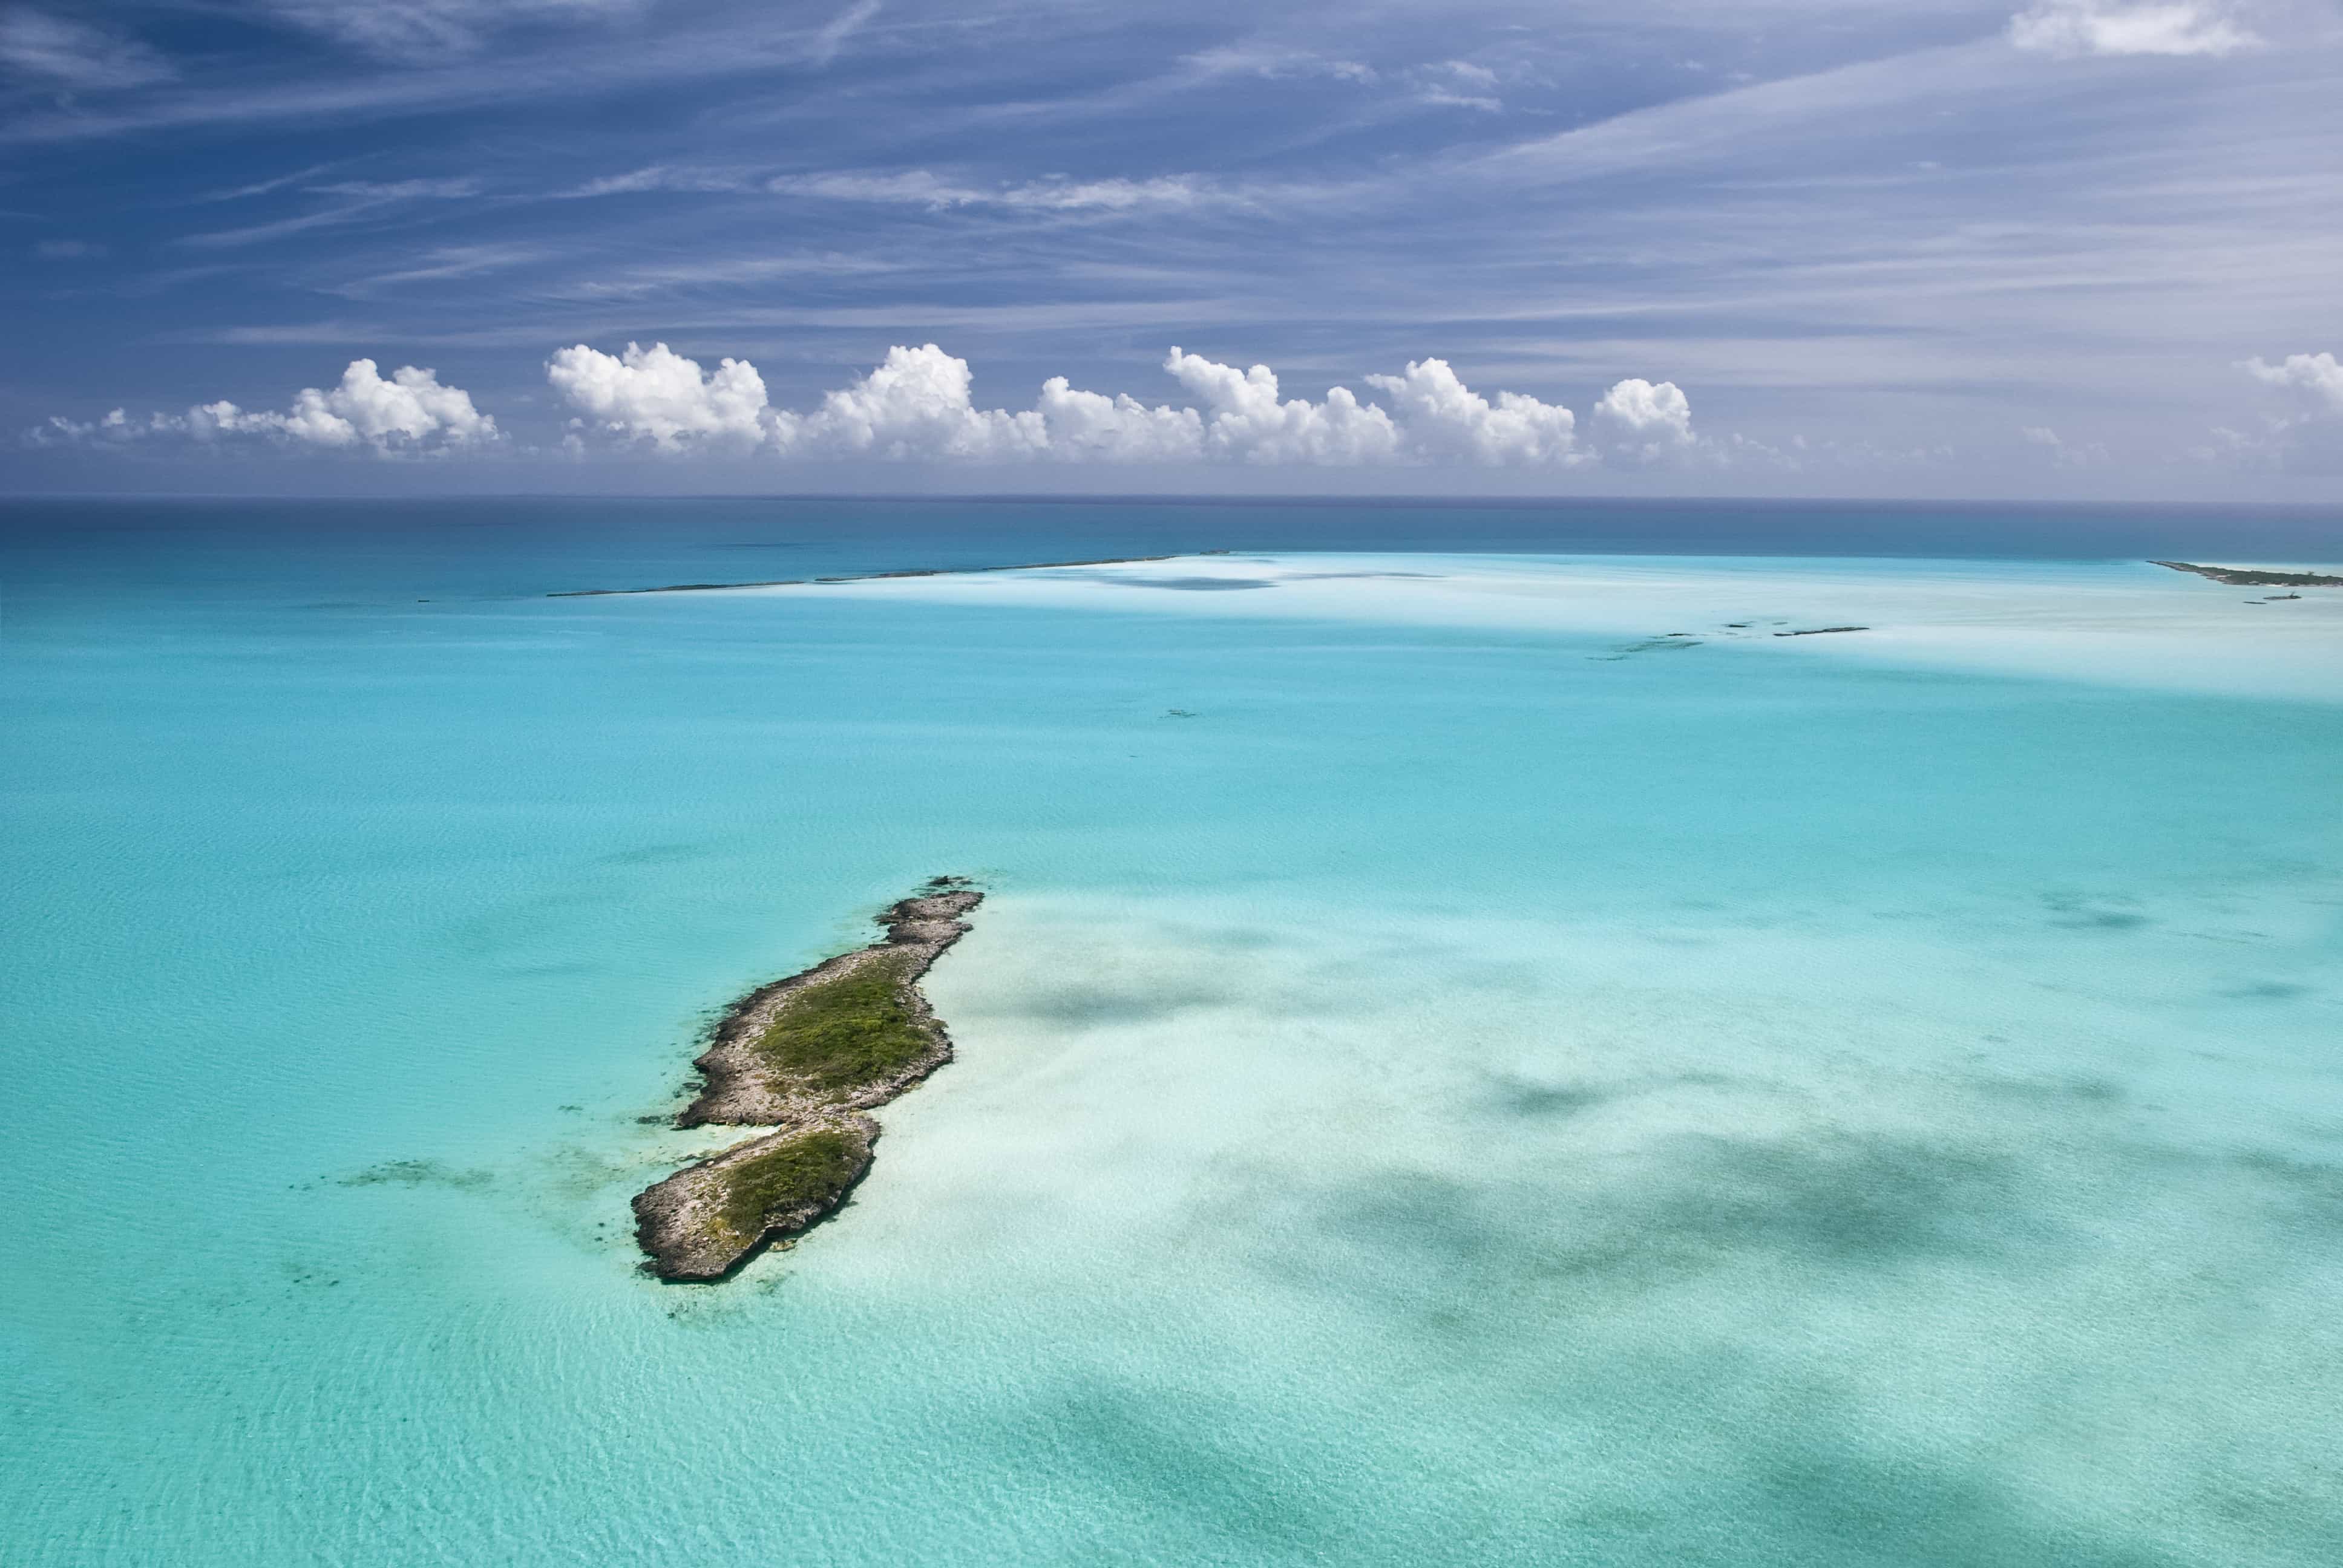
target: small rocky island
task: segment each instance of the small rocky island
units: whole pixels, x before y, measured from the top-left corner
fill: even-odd
[[[971,928],[962,920],[983,898],[964,878],[938,878],[880,914],[885,939],[750,991],[724,1013],[709,1049],[695,1060],[705,1087],[676,1118],[678,1126],[767,1126],[777,1130],[719,1151],[645,1190],[633,1200],[638,1238],[651,1272],[670,1281],[709,1282],[724,1279],[770,1242],[787,1242],[835,1211],[870,1167],[879,1127],[865,1112],[900,1096],[952,1057],[951,1042],[918,985],[935,960]]]

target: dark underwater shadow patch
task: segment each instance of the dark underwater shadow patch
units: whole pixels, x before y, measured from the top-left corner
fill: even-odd
[[[2266,980],[2244,983],[2221,989],[2216,993],[2226,1000],[2274,1001],[2298,1000],[2312,994],[2313,988],[2308,985],[2291,982]]]
[[[1473,1181],[1404,1168],[1293,1197],[1264,1265],[1318,1271],[1294,1282],[1363,1302],[1399,1321],[1377,1329],[1397,1367],[1472,1368],[1487,1400],[1521,1423],[1574,1422],[1641,1462],[1626,1483],[1582,1492],[1556,1475],[1550,1552],[1503,1560],[1740,1568],[2190,1568],[2207,1563],[2343,1563],[2343,1523],[2311,1424],[2291,1434],[2313,1462],[2268,1462],[2248,1442],[2223,1454],[2176,1427],[2203,1457],[2145,1491],[2111,1471],[2112,1496],[2069,1497],[2032,1472],[2025,1438],[2072,1418],[2066,1382],[2005,1388],[2016,1402],[1995,1411],[1996,1383],[1910,1390],[1944,1409],[1943,1433],[1880,1418],[1866,1352],[1895,1353],[1896,1323],[1882,1317],[1849,1339],[1775,1340],[1761,1310],[1722,1343],[1671,1314],[1666,1290],[1725,1265],[1747,1263],[1762,1293],[1815,1264],[1829,1271],[1810,1288],[1842,1302],[1875,1270],[1977,1267],[2019,1287],[2063,1265],[2092,1239],[2050,1218],[2072,1194],[2067,1160],[2025,1143],[1834,1131],[1797,1138],[1681,1137],[1659,1144],[1593,1198],[1561,1201],[1533,1181]],[[2222,1182],[2234,1179],[2199,1153],[2116,1146],[2083,1173],[2121,1211],[2154,1200],[2155,1164]],[[2343,1217],[2343,1166],[2250,1158],[2236,1161],[2305,1207]],[[2116,1336],[2121,1328],[2078,1319],[2017,1319],[2010,1341],[1972,1341],[1980,1358],[2041,1355],[2045,1330]],[[1605,1325],[1629,1324],[1625,1355],[1604,1350]],[[1914,1282],[1925,1290],[1962,1287],[1932,1272]],[[2087,1405],[2075,1440],[2088,1442]]]
[[[1718,1089],[1749,1086],[1725,1074],[1695,1072],[1602,1082],[1588,1081],[1550,1081],[1514,1072],[1487,1072],[1483,1076],[1495,1109],[1525,1119],[1565,1119],[1624,1101],[1682,1089]]]
[[[610,866],[637,866],[679,863],[705,857],[709,851],[707,845],[689,843],[663,843],[647,845],[595,856],[592,864]]]
[[[1669,1243],[1696,1256],[1747,1251],[1785,1252],[1841,1267],[1890,1266],[1937,1257],[1982,1261],[2006,1258],[2026,1239],[2048,1240],[2046,1225],[2027,1219],[2026,1181],[2013,1160],[1998,1153],[1908,1137],[1839,1133],[1775,1143],[1704,1137],[1682,1140],[1674,1154],[1674,1191],[1641,1209],[1641,1220]]]
[[[337,1185],[350,1187],[386,1185],[410,1187],[430,1186],[468,1191],[487,1187],[497,1179],[494,1171],[485,1169],[458,1169],[433,1159],[387,1161],[337,1180]]]
[[[1351,571],[1347,572],[1305,572],[1286,574],[1284,581],[1301,581],[1390,579],[1444,580],[1448,574],[1406,571]]]
[[[1254,578],[1198,576],[1178,577],[1151,577],[1109,572],[1059,570],[1051,572],[1050,580],[1079,580],[1133,588],[1197,592],[1236,591],[1276,588],[1276,579]]]
[[[499,966],[498,972],[510,978],[577,978],[605,972],[606,965],[589,960],[578,960]]]
[[[1988,1465],[1935,1462],[1911,1456],[1861,1452],[1849,1445],[1795,1437],[1785,1448],[1754,1456],[1754,1495],[1734,1511],[1766,1543],[1745,1556],[1678,1560],[1795,1564],[1800,1568],[1875,1568],[1887,1563],[1929,1564],[1931,1568],[2016,1568],[2019,1563],[2060,1568],[2180,1568],[2199,1560],[2108,1538],[2099,1531],[2060,1520],[2032,1505]]]
[[[2129,1096],[2124,1086],[2110,1079],[2090,1075],[2032,1077],[1983,1076],[1964,1080],[1965,1086],[1979,1093],[2002,1100],[2053,1107],[2098,1106],[2112,1109],[2124,1104]]]
[[[1545,1083],[1515,1074],[1491,1074],[1492,1095],[1498,1107],[1512,1115],[1529,1118],[1567,1118],[1619,1100],[1622,1090],[1584,1083]]]
[[[1101,579],[1120,581],[1125,586],[1179,591],[1202,592],[1236,591],[1268,588],[1279,586],[1272,579],[1199,577],[1189,578]]]
[[[1435,1332],[1470,1339],[1492,1314],[1513,1314],[1525,1292],[1560,1311],[1618,1312],[1621,1302],[1721,1270],[1783,1263],[1797,1270],[1847,1273],[1947,1265],[2002,1270],[2020,1262],[2056,1267],[2064,1229],[2050,1220],[2043,1179],[2015,1157],[1992,1150],[1902,1135],[1832,1133],[1775,1141],[1688,1133],[1670,1139],[1592,1191],[1522,1180],[1478,1181],[1422,1170],[1391,1170],[1313,1191],[1250,1193],[1280,1244],[1261,1252],[1263,1264],[1298,1287],[1375,1302]],[[1546,1115],[1586,1115],[1603,1101],[1563,1100]]]
[[[1649,638],[1628,644],[1615,645],[1613,653],[1588,657],[1590,662],[1617,662],[1637,655],[1674,649],[1687,649],[1702,646],[1701,641],[1689,634],[1676,633]]]
[[[2115,932],[2141,930],[2154,923],[2149,918],[2128,910],[2108,907],[2115,900],[2096,900],[2071,894],[2055,893],[2044,895],[2043,901],[2051,912],[2046,923],[2061,929]]]
[[[2285,1229],[2320,1231],[2328,1249],[2343,1238],[2343,1166],[2298,1159],[2264,1151],[2237,1155],[2235,1164],[2260,1180],[2266,1188],[2265,1205],[2276,1221]]]
[[[1242,1438],[1252,1428],[1241,1411],[1220,1411],[1171,1390],[1134,1388],[1102,1379],[1047,1403],[1018,1423],[1015,1437],[1036,1450],[1033,1460],[1038,1474],[1081,1473],[1124,1495],[1132,1508],[1185,1515],[1226,1534],[1244,1554],[1215,1561],[1360,1561],[1350,1553],[1360,1546],[1342,1513],[1326,1502],[1282,1480],[1288,1468],[1246,1450]]]
[[[1086,977],[1021,990],[1010,1010],[1015,1015],[1061,1026],[1076,1027],[1126,1024],[1164,1020],[1195,1009],[1228,1005],[1238,994],[1232,988],[1190,977],[1150,977],[1118,985],[1111,978]]]

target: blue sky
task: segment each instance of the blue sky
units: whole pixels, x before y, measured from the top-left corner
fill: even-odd
[[[1413,4],[732,4],[726,0],[84,0],[0,9],[0,219],[11,285],[0,408],[9,489],[1003,489],[2334,498],[2343,471],[2343,10],[2332,0],[1614,0]]]

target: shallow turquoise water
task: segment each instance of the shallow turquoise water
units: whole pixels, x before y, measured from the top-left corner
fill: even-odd
[[[1281,613],[1274,590],[980,602],[930,590],[543,600],[546,588],[713,577],[709,538],[614,531],[433,546],[365,526],[301,548],[279,526],[125,547],[67,530],[15,556],[5,600],[8,1258],[0,1283],[0,1534],[12,1563],[1343,1563],[2324,1564],[2343,1559],[2343,835],[2334,817],[2343,704],[1718,646],[1617,658],[1621,637],[1510,621]],[[930,984],[961,1060],[886,1113],[878,1168],[843,1218],[720,1290],[660,1287],[636,1274],[625,1198],[706,1139],[646,1125],[680,1090],[696,1029],[739,990],[861,937],[868,912],[936,871],[979,874],[995,896]],[[2136,565],[1861,565],[1883,581],[2167,590]],[[913,564],[931,538],[809,542],[824,571]],[[1000,522],[953,548],[1059,559],[1064,539]],[[1340,569],[1447,570],[1383,538]],[[1184,547],[1156,517],[1105,553]]]

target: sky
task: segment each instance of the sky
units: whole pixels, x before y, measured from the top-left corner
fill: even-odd
[[[2343,0],[1407,0],[936,4],[912,0],[47,0],[0,5],[1,490],[298,493],[799,491],[1810,496],[2322,501],[2343,494]]]

